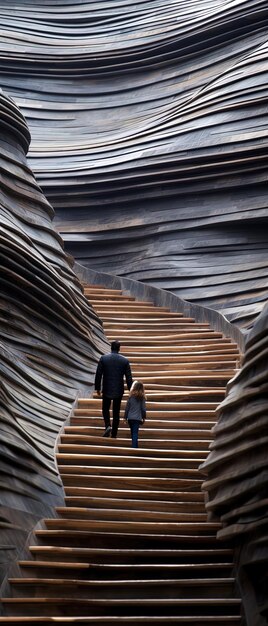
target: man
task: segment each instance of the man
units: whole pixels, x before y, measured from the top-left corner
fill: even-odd
[[[99,361],[96,372],[95,381],[95,389],[98,395],[101,396],[101,382],[102,384],[102,411],[105,427],[104,437],[111,437],[116,438],[119,424],[121,402],[124,392],[124,377],[129,391],[132,384],[132,377],[131,368],[128,359],[120,354],[120,342],[116,340],[111,342],[111,353],[102,356]],[[113,420],[111,428],[110,415],[110,410],[111,402],[113,402]]]

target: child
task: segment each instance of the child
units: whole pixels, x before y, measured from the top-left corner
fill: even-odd
[[[146,406],[144,388],[143,384],[139,381],[135,380],[131,386],[125,410],[124,418],[128,423],[131,429],[132,443],[132,448],[138,448],[138,434],[140,425],[145,422],[146,416]]]

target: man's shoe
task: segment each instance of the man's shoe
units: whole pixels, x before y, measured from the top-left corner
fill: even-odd
[[[108,426],[105,431],[103,435],[103,437],[110,437],[112,429],[111,426]]]

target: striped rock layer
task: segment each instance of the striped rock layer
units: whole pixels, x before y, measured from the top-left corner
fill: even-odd
[[[0,0],[2,31],[0,84],[15,100],[27,118],[32,136],[30,164],[47,197],[56,211],[56,225],[72,255],[84,266],[140,280],[172,291],[184,298],[222,311],[229,319],[247,328],[267,299],[267,129],[267,28],[268,9],[266,0],[202,0],[195,2],[188,0],[145,0],[137,2],[118,0],[99,2],[44,0]]]
[[[268,578],[268,509],[267,490],[268,480],[267,457],[267,390],[268,386],[267,367],[268,339],[268,310],[267,305],[249,335],[246,345],[244,361],[240,371],[229,384],[227,396],[217,411],[218,420],[212,430],[214,441],[210,446],[210,453],[200,469],[207,475],[203,487],[208,496],[207,509],[212,518],[222,522],[223,527],[217,535],[221,541],[232,541],[237,550],[238,578],[244,601],[244,606],[248,624],[266,626],[268,615],[267,582]]]
[[[97,359],[106,345],[99,320],[82,293],[80,285],[70,266],[70,261],[63,248],[61,239],[52,226],[53,210],[37,183],[27,163],[25,154],[29,143],[29,132],[25,121],[15,105],[4,93],[0,91],[0,140],[1,162],[0,221],[0,358],[1,375],[0,384],[0,462],[1,512],[0,535],[1,554],[0,581],[3,576],[8,562],[14,558],[25,543],[26,535],[40,517],[62,500],[62,487],[55,464],[54,452],[55,440],[74,403],[79,390],[90,389]]]

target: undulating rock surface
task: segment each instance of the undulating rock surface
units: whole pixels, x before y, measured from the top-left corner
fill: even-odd
[[[0,83],[15,100],[27,118],[32,134],[30,164],[47,197],[56,211],[56,224],[70,251],[80,263],[89,267],[140,280],[172,291],[184,298],[220,310],[240,326],[249,327],[267,299],[268,232],[267,225],[267,29],[268,9],[266,0],[177,0],[111,1],[49,0],[0,0],[2,30]]]
[[[221,540],[232,540],[237,547],[238,574],[249,626],[257,626],[268,623],[268,598],[267,594],[268,576],[268,501],[267,497],[268,477],[267,450],[268,438],[267,434],[268,384],[267,362],[268,354],[268,308],[267,304],[248,337],[243,365],[238,375],[229,383],[228,394],[218,411],[218,421],[214,429],[215,440],[211,446],[211,452],[201,469],[207,474],[207,479],[204,483],[204,488],[208,493],[207,509],[213,516],[217,516],[223,523],[223,529],[217,534]]]
[[[105,348],[102,329],[98,320],[82,294],[81,287],[71,268],[60,238],[52,226],[53,209],[44,196],[27,164],[26,155],[30,138],[25,120],[9,97],[0,91],[0,138],[1,172],[0,211],[0,464],[0,500],[1,508],[0,531],[0,583],[6,570],[7,563],[13,560],[24,545],[27,534],[39,519],[52,512],[54,505],[62,501],[62,489],[54,459],[54,448],[57,435],[68,416],[79,391],[90,390],[99,353]]]

